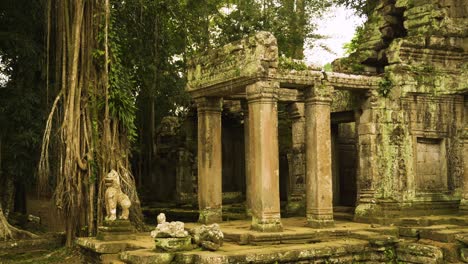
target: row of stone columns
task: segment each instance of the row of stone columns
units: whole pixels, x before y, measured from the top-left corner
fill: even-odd
[[[278,134],[278,120],[277,109],[279,82],[259,81],[246,87],[247,106],[248,110],[244,118],[246,147],[246,181],[247,187],[246,194],[248,210],[252,217],[252,229],[259,231],[271,232],[282,231],[280,212]],[[306,209],[308,224],[313,227],[324,227],[333,225],[332,190],[331,155],[330,111],[331,98],[330,100],[331,87],[320,84],[305,90],[305,114],[306,132],[305,136],[306,166]],[[196,98],[198,111],[198,196],[200,211],[199,221],[203,223],[221,222],[222,218],[221,209],[222,204],[221,141],[221,98],[206,98]]]

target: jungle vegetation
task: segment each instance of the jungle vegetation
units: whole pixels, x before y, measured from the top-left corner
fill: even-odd
[[[26,213],[26,194],[38,188],[41,194],[52,197],[57,208],[63,215],[66,223],[67,245],[71,246],[74,236],[95,234],[97,225],[102,221],[102,179],[111,168],[117,169],[124,179],[123,187],[135,205],[131,213],[131,219],[138,228],[144,228],[137,189],[138,179],[149,177],[153,170],[157,146],[155,139],[156,128],[163,116],[179,113],[190,106],[190,99],[184,91],[186,62],[194,53],[217,47],[260,30],[270,31],[277,37],[281,56],[303,60],[305,48],[314,45],[314,40],[324,37],[313,33],[315,27],[310,18],[318,16],[333,4],[344,4],[362,14],[368,12],[366,1],[274,0],[103,0],[2,0],[0,4],[0,187],[0,239],[5,240],[34,235],[12,226],[7,221],[12,212]]]

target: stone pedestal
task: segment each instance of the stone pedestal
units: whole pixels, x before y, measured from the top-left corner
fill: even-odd
[[[306,151],[306,215],[309,226],[316,228],[329,227],[334,225],[333,216],[332,172],[331,163],[331,135],[330,110],[331,100],[330,96],[332,88],[325,85],[318,85],[305,91],[305,109],[306,131],[305,141]]]
[[[193,248],[191,244],[191,238],[192,237],[189,236],[182,238],[155,238],[156,250],[156,251],[169,252],[187,251],[192,249]]]
[[[249,136],[248,140],[250,165],[249,163],[251,182],[251,194],[249,199],[252,211],[252,224],[251,226],[253,230],[268,232],[282,231],[282,227],[280,215],[279,178],[278,135],[278,128],[277,105],[279,83],[275,82],[257,82],[257,83],[247,86],[246,90],[249,110]]]
[[[135,239],[135,230],[129,220],[122,220],[106,221],[103,222],[103,226],[99,226],[97,234],[95,239],[106,241],[111,241],[128,240]]]
[[[198,115],[198,186],[199,218],[199,222],[205,224],[220,222],[222,221],[222,155],[221,132],[221,98],[204,97],[196,99]]]

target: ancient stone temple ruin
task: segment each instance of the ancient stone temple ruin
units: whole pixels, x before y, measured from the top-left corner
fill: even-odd
[[[187,90],[196,101],[198,114],[198,197],[200,213],[199,221],[205,223],[220,222],[222,203],[222,175],[221,112],[223,102],[240,101],[244,108],[245,168],[246,172],[246,204],[252,215],[252,229],[260,231],[281,231],[277,107],[278,103],[287,103],[291,111],[293,151],[289,154],[289,202],[305,202],[307,221],[311,227],[333,226],[333,201],[348,200],[355,209],[355,221],[379,223],[396,223],[403,217],[462,212],[466,208],[467,182],[466,141],[468,137],[467,106],[468,77],[466,56],[467,42],[466,6],[460,1],[433,1],[427,3],[420,1],[381,1],[366,26],[363,40],[356,53],[333,64],[338,72],[323,72],[319,70],[293,70],[282,67],[275,37],[268,32],[260,32],[253,36],[209,52],[192,60],[189,69]],[[340,140],[352,140],[349,149],[341,148]],[[349,153],[340,160],[342,151]]]
[[[308,67],[300,62],[287,60],[279,56],[276,38],[271,33],[261,32],[195,57],[189,63],[186,91],[193,97],[196,107],[182,124],[174,118],[165,118],[158,139],[160,155],[165,158],[157,190],[152,195],[177,201],[176,209],[182,212],[181,203],[191,203],[199,208],[187,210],[198,215],[198,223],[185,223],[186,230],[196,230],[190,243],[183,224],[176,224],[184,235],[156,235],[159,252],[149,234],[136,234],[137,240],[112,242],[85,238],[78,241],[86,257],[92,260],[116,257],[126,263],[450,263],[468,262],[468,4],[463,0],[380,0],[364,28],[357,50],[348,57],[334,61],[332,73]],[[224,204],[228,193],[239,193],[248,220],[227,221]],[[176,238],[182,238],[185,243],[183,249],[160,251]],[[338,218],[340,206],[351,210],[351,218]],[[290,130],[284,134],[282,121],[286,119]],[[205,245],[200,240],[202,231],[208,233]],[[168,225],[162,221],[155,230],[160,231]],[[286,137],[288,142],[287,152],[281,149]],[[173,214],[168,214],[168,219],[182,221]]]

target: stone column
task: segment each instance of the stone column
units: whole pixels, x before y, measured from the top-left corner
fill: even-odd
[[[308,225],[315,228],[329,227],[334,225],[333,214],[332,174],[331,159],[331,125],[330,120],[331,96],[332,87],[328,85],[324,85],[320,84],[310,88],[305,91],[305,109],[306,131],[305,141],[306,151],[306,213]]]
[[[364,222],[368,222],[375,215],[376,209],[374,178],[378,175],[377,164],[377,160],[375,156],[377,144],[376,141],[377,133],[376,128],[376,124],[378,121],[375,116],[376,109],[378,106],[378,95],[377,91],[369,91],[367,95],[367,99],[362,108],[362,113],[356,117],[357,122],[358,144],[358,160],[357,177],[358,197],[357,206],[355,210],[355,221]]]
[[[248,216],[252,216],[252,204],[251,206],[252,200],[252,187],[253,183],[252,178],[250,171],[250,163],[251,161],[249,153],[249,145],[250,141],[249,132],[249,108],[247,102],[248,101],[241,101],[242,111],[243,109],[244,121],[244,128],[245,160],[246,192],[246,202],[245,204],[246,208],[246,212]]]
[[[222,221],[222,155],[221,132],[221,98],[204,97],[196,99],[198,114],[198,189],[199,217],[199,223],[208,224]]]
[[[468,102],[465,98],[464,105],[464,117],[462,122],[465,124],[464,131],[462,136],[463,144],[463,165],[464,163],[463,172],[463,176],[462,199],[460,203],[460,211],[465,214],[468,214]]]
[[[289,180],[287,212],[289,214],[296,214],[301,212],[305,213],[305,202],[304,198],[305,194],[305,128],[304,103],[297,102],[291,104],[289,107],[289,116],[292,122],[292,148],[290,153],[288,153],[289,173]]]
[[[252,229],[259,231],[269,232],[282,231],[282,226],[280,216],[279,175],[278,125],[277,106],[279,82],[267,82],[261,81],[246,87],[246,91],[249,111],[249,140],[248,138],[250,164],[249,169],[251,177],[251,191],[250,195],[252,214]]]

